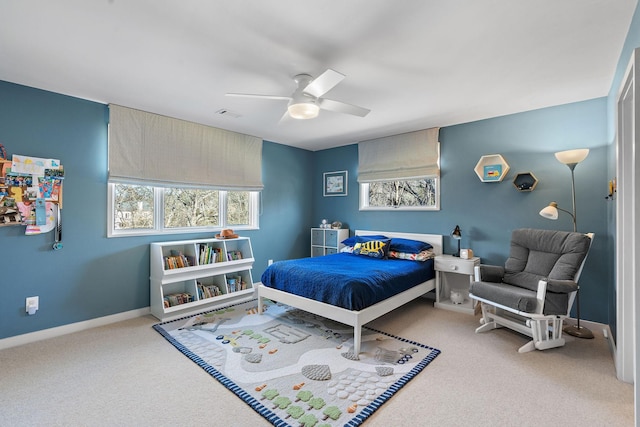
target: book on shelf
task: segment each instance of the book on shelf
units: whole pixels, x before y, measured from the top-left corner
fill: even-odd
[[[200,299],[204,299],[222,295],[222,292],[218,286],[213,284],[209,285],[205,285],[197,281],[198,294]]]
[[[191,294],[184,292],[180,292],[182,293],[177,293],[166,295],[163,300],[165,309],[167,308],[195,301]]]
[[[206,244],[199,244],[198,247],[198,254],[199,265],[205,265],[214,263],[222,261],[222,252],[221,248],[213,247]]]
[[[238,250],[227,251],[227,261],[239,260],[243,259],[242,256],[242,252]]]
[[[241,275],[235,276],[231,275],[227,275],[227,283],[228,291],[231,293],[247,289],[247,284],[245,280],[244,281]]]
[[[177,250],[171,250],[169,255],[164,257],[164,266],[165,270],[179,268],[189,267],[195,265],[195,258],[191,256],[184,255],[181,251]]]

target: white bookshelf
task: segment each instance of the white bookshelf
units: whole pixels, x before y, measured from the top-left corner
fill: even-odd
[[[186,315],[192,312],[205,311],[223,303],[253,297],[254,288],[251,271],[254,261],[250,238],[241,237],[233,239],[206,239],[150,243],[150,301],[151,313],[162,321]]]

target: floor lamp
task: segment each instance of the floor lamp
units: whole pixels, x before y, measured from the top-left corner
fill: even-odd
[[[589,149],[574,149],[555,153],[556,158],[562,163],[566,164],[571,171],[572,191],[573,212],[559,208],[556,202],[552,202],[546,207],[540,211],[540,215],[548,219],[557,220],[558,216],[558,211],[562,211],[570,215],[573,221],[573,231],[577,232],[576,219],[576,206],[575,187],[574,172],[575,166],[586,158],[589,153]],[[576,313],[577,321],[576,325],[568,325],[563,328],[564,332],[575,337],[589,339],[594,338],[592,331],[585,327],[580,325],[580,306],[579,297],[580,291],[579,286],[576,295]]]

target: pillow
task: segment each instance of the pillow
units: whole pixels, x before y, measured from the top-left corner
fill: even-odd
[[[390,243],[390,239],[383,239],[379,240],[371,240],[364,242],[358,242],[354,245],[352,254],[366,256],[379,259],[387,259],[388,257]]]
[[[345,246],[339,251],[342,253],[352,253],[354,248],[352,247],[354,246]]]
[[[371,235],[367,236],[356,236],[350,237],[340,242],[346,246],[354,246],[358,242],[364,242],[374,240],[380,240],[387,239],[389,238],[383,235]]]
[[[433,247],[428,243],[424,242],[410,239],[398,238],[392,238],[391,241],[390,250],[397,252],[416,254]]]
[[[432,248],[424,250],[418,253],[410,253],[400,252],[389,250],[389,258],[410,260],[423,262],[433,258],[435,256]]]

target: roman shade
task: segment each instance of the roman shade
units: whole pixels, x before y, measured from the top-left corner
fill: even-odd
[[[260,191],[263,187],[261,176],[262,154],[262,139],[199,124],[111,104],[110,108],[109,142],[109,182],[115,182],[161,186],[207,188],[244,191]]]
[[[424,130],[359,142],[358,147],[358,182],[362,183],[380,181],[405,180],[426,177],[439,177],[439,128],[431,128]]]

